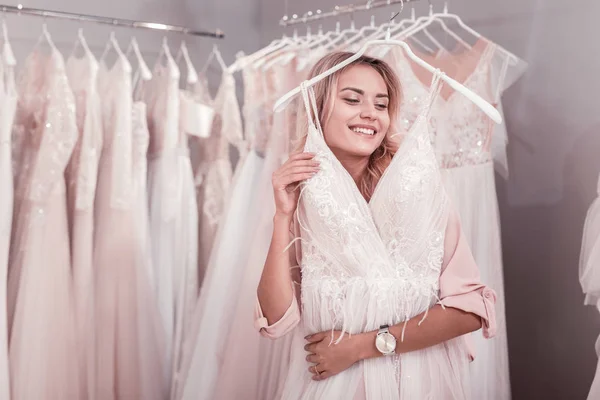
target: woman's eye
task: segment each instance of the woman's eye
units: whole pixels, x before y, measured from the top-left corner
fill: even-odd
[[[354,104],[359,103],[359,100],[355,99],[346,98],[345,100],[346,102]]]
[[[377,104],[376,107],[382,110],[383,110],[387,109],[387,105],[385,104]]]

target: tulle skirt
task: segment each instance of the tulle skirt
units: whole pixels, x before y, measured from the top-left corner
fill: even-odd
[[[155,282],[155,293],[158,299],[163,328],[166,335],[166,351],[165,378],[169,387],[175,384],[172,380],[177,374],[181,364],[182,348],[198,297],[198,220],[196,196],[192,169],[187,149],[175,149],[153,156],[149,161],[149,181],[150,225]]]
[[[95,208],[96,223],[94,263],[95,273],[96,340],[96,398],[100,400],[120,400],[137,399],[162,400],[168,396],[164,376],[164,340],[157,307],[146,272],[147,250],[143,226],[136,224],[135,195],[128,207],[114,208],[111,201],[111,177],[110,152],[105,152],[101,161]]]
[[[12,399],[17,400],[42,399],[54,400],[79,399],[80,377],[78,363],[73,288],[71,272],[69,238],[65,186],[64,181],[59,181],[50,197],[41,205],[19,198],[19,211],[15,217],[15,228],[12,245],[8,287],[8,300],[10,339],[9,356]]]
[[[470,399],[469,361],[464,338],[458,338],[421,350],[403,354],[399,356],[381,357],[358,362],[347,370],[326,380],[318,382],[312,380],[312,375],[309,371],[304,348],[306,332],[301,323],[293,332],[290,366],[282,396],[277,398],[285,400],[324,400],[334,399],[375,400],[383,399],[388,400],[459,400]],[[375,373],[383,369],[384,374]],[[384,392],[385,388],[390,390]]]
[[[263,205],[256,202],[256,196],[264,160],[254,152],[249,152],[235,173],[227,203],[221,220],[194,315],[189,337],[185,345],[185,357],[180,374],[182,380],[177,383],[174,399],[205,400],[215,399],[215,386],[220,376],[227,379],[229,385],[236,386],[238,382],[220,372],[221,366],[232,350],[226,347],[228,333],[234,331],[233,326],[236,322],[233,315],[239,296],[240,286],[243,280],[243,270],[251,248],[252,238],[256,234],[255,227]],[[254,350],[244,346],[244,352]]]
[[[472,393],[473,399],[505,400],[511,397],[509,374],[509,367],[505,309],[504,286],[499,213],[494,177],[493,162],[486,164],[441,170],[447,190],[461,219],[462,228],[467,238],[481,275],[481,281],[497,292],[496,310],[497,322],[497,334],[492,340],[487,340],[479,333],[472,334],[476,347],[475,359],[471,365]]]

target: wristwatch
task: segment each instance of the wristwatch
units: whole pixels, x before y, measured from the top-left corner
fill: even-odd
[[[394,355],[396,350],[396,343],[397,343],[396,339],[389,331],[389,325],[382,325],[379,330],[376,337],[376,342],[375,344],[378,351],[385,355]]]

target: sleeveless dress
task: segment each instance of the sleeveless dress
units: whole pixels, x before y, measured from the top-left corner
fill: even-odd
[[[480,270],[482,281],[494,289],[498,296],[496,307],[498,329],[495,339],[487,342],[479,335],[475,336],[476,356],[471,366],[472,376],[472,394],[475,399],[507,400],[511,397],[505,305],[499,210],[495,184],[494,164],[492,150],[493,122],[469,100],[454,90],[445,98],[442,93],[434,100],[428,119],[429,130],[446,189],[458,211],[464,231],[476,262]],[[403,101],[401,105],[399,126],[401,130],[410,129],[420,111],[418,106],[420,99],[427,98],[427,88],[415,71],[419,71],[402,52],[392,51],[390,63],[395,66],[403,87]],[[495,100],[492,80],[492,59],[496,50],[496,44],[481,40],[473,47],[479,51],[472,70],[463,81],[464,85],[491,103]]]
[[[14,194],[11,146],[11,133],[17,102],[17,95],[14,77],[14,66],[6,62],[7,55],[12,54],[9,42],[5,40],[0,55],[0,179],[0,400],[10,400],[10,394],[8,351],[8,326],[6,294],[8,268],[9,250],[13,212],[13,198]]]
[[[290,367],[281,399],[391,399],[469,399],[468,352],[463,338],[458,338],[421,350],[404,354],[361,361],[341,373],[321,382],[313,381],[307,367],[304,335],[333,329],[353,334],[376,330],[383,324],[398,324],[426,311],[438,302],[439,297],[446,227],[450,213],[450,202],[445,192],[430,141],[426,122],[431,103],[437,93],[439,77],[436,73],[429,94],[422,104],[422,110],[378,184],[370,202],[366,202],[351,177],[325,143],[321,127],[310,118],[305,151],[316,153],[321,165],[321,171],[303,183],[297,214],[301,235],[302,260],[301,264],[302,284],[301,293],[302,319],[294,334]],[[317,112],[314,93],[303,85],[303,94],[308,116]]]
[[[58,50],[52,49],[48,55],[38,47],[28,57],[22,69],[18,88],[19,98],[15,119],[14,131],[18,168],[12,238],[9,262],[8,291],[10,377],[12,400],[44,399],[51,400],[79,399],[80,377],[79,372],[73,286],[71,271],[66,192],[65,171],[77,138],[77,130],[74,99],[66,74],[64,61]]]
[[[79,370],[81,378],[80,399],[93,399],[95,371],[94,345],[95,341],[94,310],[94,277],[93,258],[94,206],[99,160],[102,148],[102,134],[101,107],[97,84],[99,66],[94,56],[86,54],[83,58],[69,57],[66,67],[68,78],[75,97],[78,134],[77,142],[65,174],[68,183],[67,192],[71,255],[74,286],[79,360]]]

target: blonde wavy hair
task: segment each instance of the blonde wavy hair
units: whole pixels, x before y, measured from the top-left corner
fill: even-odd
[[[390,137],[396,132],[396,121],[401,101],[402,89],[398,77],[389,65],[382,60],[366,56],[361,56],[357,60],[316,83],[313,87],[315,95],[319,121],[323,127],[331,116],[335,102],[338,78],[347,69],[356,65],[367,65],[377,71],[383,79],[387,87],[389,98],[388,110],[390,117],[390,126],[380,146],[371,154],[366,171],[358,185],[361,194],[369,201],[379,180],[390,163],[398,148],[398,142]],[[323,57],[316,63],[310,72],[308,80],[335,66],[351,57],[355,53],[345,52],[334,52]],[[302,151],[306,141],[307,129],[307,121],[306,112],[303,106],[299,108],[297,132],[300,135],[296,137],[294,147],[297,152]],[[311,114],[312,119],[316,117]]]

